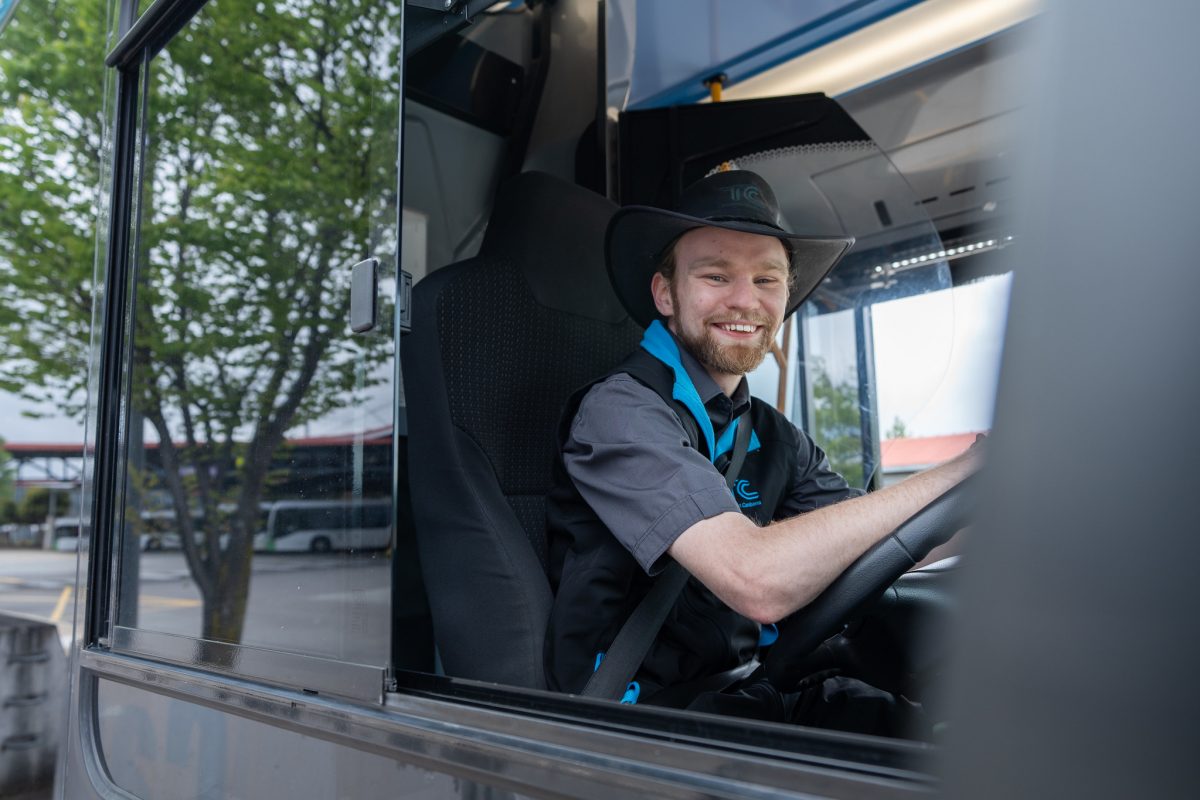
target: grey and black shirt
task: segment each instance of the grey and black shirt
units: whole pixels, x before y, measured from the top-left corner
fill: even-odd
[[[662,330],[656,331],[657,343],[670,353],[667,360],[646,344],[611,374],[574,397],[560,431],[561,454],[547,508],[550,539],[550,577],[556,593],[546,639],[546,672],[551,689],[579,692],[603,653],[663,568],[671,544],[693,524],[728,511],[741,512],[762,525],[859,494],[831,469],[823,452],[810,439],[770,406],[750,398],[744,379],[731,397],[726,396],[698,362]],[[694,578],[680,594],[636,678],[646,694],[738,666],[753,657],[759,645],[759,626],[727,606]],[[718,466],[726,456],[710,461],[706,452],[712,443],[694,444],[695,426],[684,426],[683,414],[695,419],[702,405],[715,440],[735,418],[753,425],[754,437],[738,480],[738,498],[731,492]],[[671,386],[688,380],[700,402],[678,403]]]
[[[562,452],[565,470],[586,501],[649,575],[661,570],[661,558],[679,535],[696,523],[722,513],[741,511],[722,476],[701,452],[692,447],[680,417],[653,390],[626,374],[613,375],[594,386],[580,404]],[[859,494],[831,469],[823,451],[793,425],[799,445],[790,487],[774,517],[781,520]],[[751,408],[747,380],[742,378],[731,398],[723,392],[701,364],[681,345],[680,359],[699,394],[715,431],[720,431]]]

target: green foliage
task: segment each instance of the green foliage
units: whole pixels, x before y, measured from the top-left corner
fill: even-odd
[[[813,438],[825,451],[833,469],[845,477],[851,486],[863,487],[864,483],[862,456],[861,413],[856,385],[848,381],[835,382],[821,359],[817,358],[811,368],[814,412],[814,425]]]
[[[13,473],[11,456],[4,447],[4,439],[0,436],[0,523],[12,521],[14,514],[4,514],[12,505],[13,489]]]
[[[54,515],[59,517],[70,515],[71,499],[69,492],[61,490],[49,490],[42,488],[33,488],[26,493],[19,504],[17,512],[17,521],[25,523],[42,523],[51,515],[52,499]]]
[[[886,434],[885,438],[889,439],[906,438],[909,434],[906,425],[899,417],[895,417],[892,426]]]
[[[22,3],[0,40],[0,284],[6,288],[6,301],[0,305],[0,341],[5,357],[0,376],[0,389],[36,401],[55,400],[76,418],[82,414],[92,299],[96,205],[103,146],[103,71],[99,66],[105,42],[106,4],[100,0],[51,0],[43,3]]]
[[[350,265],[366,256],[394,253],[397,218],[398,33],[401,4],[350,0],[333,4],[301,0],[274,8],[255,0],[213,0],[150,62],[142,118],[149,136],[140,167],[130,395],[131,475],[136,506],[150,503],[137,489],[169,495],[192,574],[205,600],[203,637],[239,641],[248,588],[252,538],[271,459],[288,431],[353,402],[391,349],[386,307],[376,337],[351,337],[347,328]],[[16,299],[0,308],[0,341],[14,364],[0,379],[0,388],[80,410],[91,314],[95,203],[106,151],[103,128],[104,15],[101,0],[62,0],[42,6],[26,2],[0,43],[0,106],[5,107],[0,137],[0,259],[0,276]],[[153,431],[165,486],[150,479],[137,444],[143,430]],[[190,532],[197,513],[211,520],[228,517],[229,544],[222,548],[214,525],[198,546]]]

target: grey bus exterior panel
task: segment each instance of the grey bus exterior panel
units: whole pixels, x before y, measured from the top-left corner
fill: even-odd
[[[203,669],[215,669],[239,679],[268,682],[302,691],[331,695],[354,700],[378,703],[382,701],[385,673],[384,667],[357,664],[298,654],[202,640],[176,635],[115,626],[112,643],[114,652],[165,660],[175,664]]]
[[[112,784],[134,795],[159,800],[193,800],[197,798],[287,798],[291,800],[319,800],[386,796],[394,798],[459,797],[463,780],[332,740],[274,726],[255,719],[110,680],[95,679],[97,741],[103,766]],[[493,796],[486,787],[470,786],[471,796],[480,800]]]
[[[664,737],[649,738],[634,731],[591,730],[584,721],[549,720],[422,697],[389,695],[387,707],[354,705],[103,651],[87,650],[80,653],[81,680],[102,678],[188,703],[202,705],[273,726],[385,756],[407,764],[539,797],[584,797],[609,799],[614,796],[699,797],[816,797],[905,798],[929,795],[931,784],[915,775],[909,778],[871,774],[862,764],[820,765],[777,759],[767,752],[757,755],[730,753]],[[384,785],[379,796],[391,796]]]

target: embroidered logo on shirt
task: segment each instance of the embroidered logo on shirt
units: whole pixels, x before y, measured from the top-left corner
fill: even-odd
[[[762,505],[759,493],[750,487],[750,482],[744,478],[735,482],[735,493],[739,501],[739,507],[745,509],[760,506]]]

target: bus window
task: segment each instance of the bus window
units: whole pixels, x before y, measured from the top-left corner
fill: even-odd
[[[136,237],[127,360],[124,495],[115,529],[124,531],[115,616],[117,646],[153,654],[165,635],[384,667],[390,655],[389,563],[393,405],[393,312],[397,235],[398,82],[396,6],[313,5],[299,17],[289,6],[268,4],[247,16],[236,2],[212,0],[141,70],[145,88],[139,112],[144,145],[133,226]],[[373,319],[351,331],[351,280],[355,265],[369,260],[368,281],[355,290],[376,296]],[[266,539],[274,550],[332,551],[328,560],[286,560],[255,548]],[[363,508],[371,508],[373,528],[358,524]],[[139,521],[155,528],[141,539]]]

